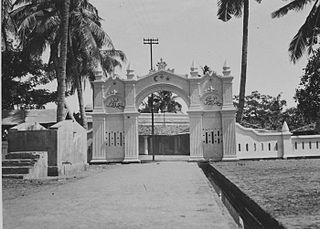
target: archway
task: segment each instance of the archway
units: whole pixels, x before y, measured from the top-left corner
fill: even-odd
[[[188,106],[184,100],[176,94],[171,91],[166,87],[164,91],[163,88],[157,88],[151,91],[152,94],[148,95],[139,106],[140,115],[138,119],[139,129],[139,159],[142,161],[148,161],[154,158],[157,160],[187,160],[190,155],[189,126],[189,120],[187,112]],[[154,121],[154,135],[152,135],[152,113],[151,111],[152,103],[153,101],[154,115],[153,113]]]
[[[161,60],[158,64],[158,69],[150,72],[146,76],[138,77],[134,75],[133,70],[128,69],[126,79],[114,78],[109,77],[107,80],[100,71],[96,73],[96,80],[93,82],[94,86],[94,106],[92,115],[93,121],[93,158],[90,163],[113,162],[135,162],[139,161],[138,121],[140,114],[138,111],[138,107],[142,100],[149,94],[158,90],[166,90],[171,91],[181,97],[188,105],[188,114],[190,122],[190,161],[199,161],[209,159],[218,160],[235,158],[235,109],[232,102],[232,81],[233,77],[230,76],[230,69],[225,65],[223,69],[223,76],[208,72],[204,75],[200,75],[195,67],[191,67],[190,75],[179,75],[175,74],[173,69],[167,69],[165,62]]]

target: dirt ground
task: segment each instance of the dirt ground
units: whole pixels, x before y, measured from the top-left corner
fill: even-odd
[[[63,177],[50,177],[42,179],[36,180],[32,180],[10,179],[2,179],[2,197],[3,201],[14,199],[21,196],[26,196],[33,193],[48,189],[53,186],[61,185],[79,180],[94,174],[100,173],[117,165],[115,164],[110,164],[106,165],[89,165],[87,170],[79,174],[73,176]]]
[[[213,166],[217,169],[268,212],[281,222],[288,228],[307,228],[312,229],[319,228],[320,222],[320,159],[301,159],[299,160],[291,159],[289,160],[271,160],[249,161],[225,162],[213,163]]]
[[[45,228],[49,229],[100,228],[126,229],[131,228],[157,228],[161,229],[174,228],[180,229],[189,228],[213,228],[226,229],[237,228],[236,224],[221,203],[206,177],[196,163],[181,161],[167,162],[139,163],[126,165],[118,164],[112,167],[93,167],[81,175],[75,177],[37,181],[7,181],[4,185],[4,193],[7,193],[5,198],[12,198],[3,201],[3,224],[5,229]]]

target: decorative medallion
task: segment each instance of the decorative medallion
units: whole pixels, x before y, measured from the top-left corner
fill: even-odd
[[[158,79],[159,77],[161,81],[162,80],[166,79],[164,80],[169,81],[170,79],[170,77],[168,76],[166,76],[162,74],[157,74],[159,75],[155,75],[153,78],[155,82],[158,82],[160,80]]]
[[[108,98],[106,102],[106,107],[109,107],[114,108],[119,110],[123,110],[124,109],[124,105],[121,100],[117,97],[116,96],[112,96]]]
[[[218,97],[213,94],[210,94],[206,96],[204,100],[204,104],[207,105],[211,105],[222,106],[222,103]]]

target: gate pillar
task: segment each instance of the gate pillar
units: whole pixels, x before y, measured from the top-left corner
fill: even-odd
[[[235,159],[237,158],[236,153],[236,143],[235,124],[235,115],[236,111],[234,110],[223,110],[225,111],[221,111],[222,119],[223,139],[224,139],[223,144],[223,156],[222,160],[230,160]]]
[[[93,137],[94,135],[93,142],[93,152],[92,159],[89,163],[103,163],[107,162],[106,157],[105,137],[105,114],[103,113],[97,114],[99,113],[94,113],[93,115],[92,113],[93,125]]]
[[[125,154],[123,162],[124,163],[140,162],[139,157],[139,147],[138,122],[138,118],[139,114],[140,113],[137,112],[133,113],[124,113],[124,119],[125,139]]]
[[[188,114],[189,114],[190,122],[190,157],[189,161],[200,161],[204,160],[203,154],[202,137],[202,120],[203,112],[201,111],[189,111]]]

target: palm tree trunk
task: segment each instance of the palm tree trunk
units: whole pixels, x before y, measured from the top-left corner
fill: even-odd
[[[88,129],[88,126],[85,111],[83,95],[82,85],[80,76],[78,75],[77,79],[76,80],[76,86],[78,97],[79,107],[81,119],[81,125],[86,129]]]
[[[65,0],[64,3],[64,7],[62,17],[62,37],[60,51],[60,70],[58,74],[57,75],[58,86],[57,87],[57,101],[58,105],[57,110],[57,122],[63,121],[65,118],[65,108],[64,110],[65,103],[66,79],[66,70],[67,54],[68,30],[69,18],[69,14],[70,0]]]
[[[239,98],[239,102],[238,109],[236,117],[236,121],[239,123],[241,122],[243,113],[245,98],[246,79],[247,65],[248,42],[248,32],[249,12],[249,0],[244,0],[244,6],[243,13],[244,11],[243,18],[243,31],[242,50],[241,71],[240,85]]]

